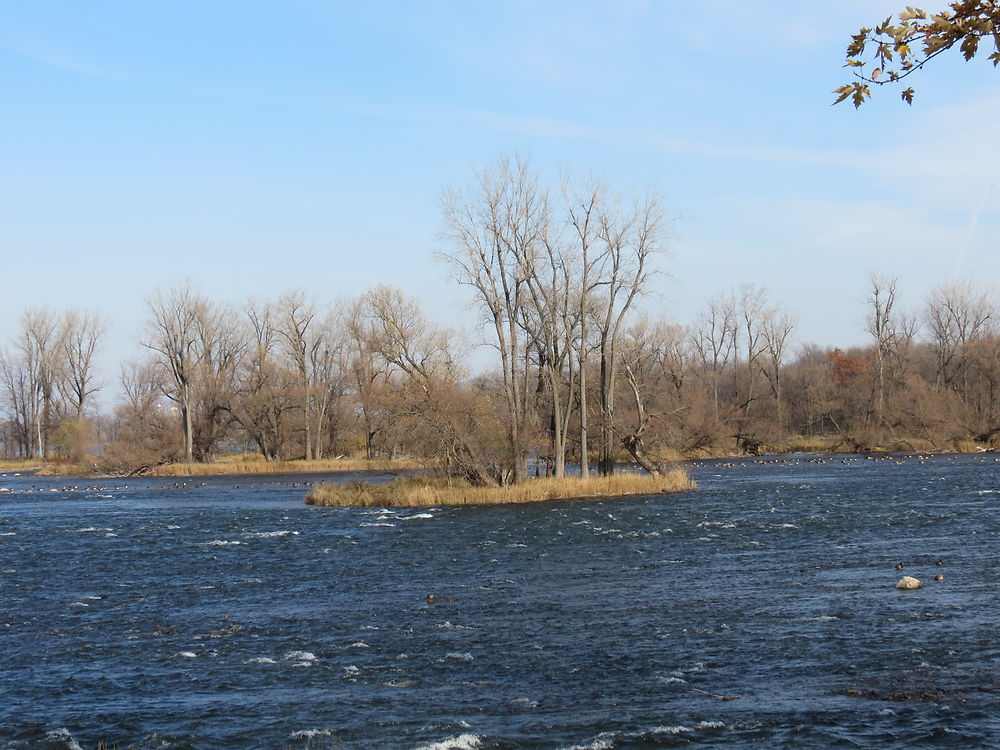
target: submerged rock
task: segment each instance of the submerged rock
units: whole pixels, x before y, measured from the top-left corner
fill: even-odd
[[[921,588],[923,584],[920,580],[910,576],[904,576],[896,583],[895,587],[900,590],[913,590]]]

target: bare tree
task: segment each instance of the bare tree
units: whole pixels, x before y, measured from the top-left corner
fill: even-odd
[[[30,412],[32,416],[35,455],[48,457],[50,432],[53,423],[54,399],[59,379],[59,326],[57,318],[46,308],[32,308],[25,311],[21,319],[22,334],[18,343],[28,378],[31,403]]]
[[[464,192],[448,190],[442,198],[446,225],[445,236],[452,249],[441,256],[453,269],[459,282],[473,288],[494,336],[494,342],[501,359],[503,393],[506,405],[508,450],[514,482],[526,478],[526,438],[528,417],[528,344],[522,325],[528,289],[528,279],[550,223],[548,196],[525,158],[508,157],[476,173],[477,186]]]
[[[786,312],[772,308],[767,310],[761,326],[761,331],[764,341],[766,356],[764,370],[773,398],[776,427],[780,433],[785,431],[785,417],[783,410],[782,370],[790,337],[796,325],[796,319]]]
[[[710,300],[705,309],[696,320],[693,332],[693,345],[699,356],[703,371],[707,372],[715,421],[720,421],[720,393],[721,379],[736,350],[738,330],[736,305],[731,297],[719,296]]]
[[[599,402],[601,414],[601,433],[598,469],[603,476],[613,474],[615,467],[614,415],[618,362],[616,355],[617,344],[627,315],[636,299],[647,291],[649,280],[655,272],[652,266],[653,257],[663,251],[665,223],[659,199],[651,194],[626,206],[618,196],[605,195],[597,216],[597,238],[600,270],[594,279],[598,285],[598,301],[595,323],[599,364]]]
[[[376,444],[389,421],[382,394],[386,390],[389,373],[388,363],[378,355],[376,346],[377,330],[366,309],[366,299],[362,297],[347,306],[345,329],[349,375],[364,431],[365,454],[368,460],[375,459],[377,452]]]
[[[905,369],[910,346],[913,340],[916,325],[915,321],[902,315],[896,310],[897,280],[872,273],[869,277],[870,295],[868,299],[869,313],[867,320],[867,330],[875,339],[874,361],[875,383],[874,414],[876,425],[880,427],[886,424],[886,399],[889,386],[900,377]]]
[[[589,422],[587,365],[591,351],[589,323],[595,314],[595,293],[599,287],[602,262],[607,256],[595,250],[599,225],[598,213],[605,200],[606,188],[601,182],[591,181],[584,187],[574,187],[564,179],[563,196],[578,253],[578,286],[576,292],[576,314],[578,319],[577,346],[579,433],[580,472],[582,478],[587,479],[590,473],[589,450]]]
[[[315,303],[302,290],[294,290],[283,295],[277,302],[276,313],[277,330],[283,348],[299,378],[300,398],[303,422],[305,460],[314,459],[312,413],[312,393],[315,375],[312,366],[315,360],[317,350],[322,344],[321,340],[312,329],[319,312]]]
[[[288,415],[295,407],[294,382],[280,365],[278,335],[275,327],[273,306],[250,300],[244,311],[248,329],[248,339],[246,351],[240,363],[236,380],[236,394],[232,404],[232,413],[267,461],[277,459],[282,455],[286,438]]]
[[[391,366],[397,370],[414,392],[407,400],[407,413],[417,418],[417,428],[431,430],[438,448],[466,479],[477,485],[498,484],[506,479],[507,467],[490,467],[491,459],[477,448],[474,441],[476,414],[463,408],[464,399],[457,382],[458,371],[451,349],[449,334],[426,321],[414,299],[407,298],[398,290],[382,286],[368,292],[362,300],[373,337],[371,347]]]
[[[936,384],[940,387],[951,387],[956,389],[964,399],[967,395],[967,374],[969,346],[985,334],[992,331],[997,314],[997,301],[989,291],[977,288],[973,283],[966,281],[940,285],[931,290],[925,304],[924,316],[936,362]]]
[[[172,287],[168,291],[158,290],[152,294],[147,303],[149,316],[143,345],[154,352],[157,363],[165,370],[164,394],[179,407],[181,418],[185,460],[193,460],[193,413],[195,405],[195,382],[200,355],[199,323],[210,304],[189,282]]]
[[[59,338],[65,369],[65,377],[60,381],[64,396],[72,405],[77,421],[83,418],[88,398],[100,390],[100,386],[95,382],[94,367],[94,358],[107,329],[107,320],[105,315],[96,310],[81,311],[69,310],[63,316]]]

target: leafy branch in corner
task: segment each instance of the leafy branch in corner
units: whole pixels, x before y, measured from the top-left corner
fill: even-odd
[[[978,53],[981,40],[987,38],[992,41],[993,51],[988,57],[995,67],[1000,63],[1000,0],[962,0],[951,3],[948,9],[934,14],[909,6],[895,18],[891,17],[875,28],[863,28],[853,35],[847,50],[845,66],[851,69],[856,80],[834,89],[837,104],[849,98],[857,109],[871,96],[871,85],[880,86],[900,81],[920,69],[933,58],[957,45],[966,61],[971,60]],[[901,99],[912,105],[914,89],[909,87],[901,92]]]

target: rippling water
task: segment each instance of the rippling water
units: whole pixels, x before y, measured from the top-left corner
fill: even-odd
[[[711,462],[693,468],[700,489],[686,494],[618,500],[393,512],[305,507],[300,479],[130,480],[128,486],[86,481],[60,492],[68,480],[0,476],[0,535],[0,748],[352,748],[632,748],[685,746],[1000,747],[1000,515],[1000,462],[985,456]],[[904,572],[927,582],[920,591],[898,592],[893,585]]]

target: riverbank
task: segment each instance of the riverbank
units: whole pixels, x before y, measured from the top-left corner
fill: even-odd
[[[565,499],[604,498],[680,492],[692,489],[696,486],[685,471],[677,468],[659,476],[628,474],[582,479],[577,477],[533,479],[519,484],[503,487],[474,487],[463,481],[436,477],[401,478],[384,484],[357,482],[317,485],[307,496],[305,503],[318,506],[349,507],[416,507],[544,502]]]
[[[206,462],[179,462],[137,466],[110,466],[93,456],[83,460],[24,458],[0,459],[0,473],[33,473],[39,476],[125,477],[193,477],[237,475],[310,474],[356,471],[392,472],[430,470],[437,467],[431,462],[423,462],[413,458],[373,459],[346,457],[311,460],[266,460],[257,453],[242,453],[220,456]],[[886,444],[870,445],[834,436],[808,437],[797,436],[780,442],[748,444],[743,450],[738,445],[705,447],[685,453],[664,449],[652,456],[661,465],[680,464],[690,460],[730,459],[764,455],[778,455],[803,453],[816,455],[875,454],[910,452],[924,454],[951,454],[978,453],[997,450],[997,445],[966,440],[941,446],[920,438],[902,438]],[[630,464],[630,457],[620,456],[620,463]]]
[[[116,469],[102,466],[93,460],[82,462],[60,461],[48,461],[36,459],[8,459],[0,461],[0,472],[13,473],[33,473],[39,476],[146,477],[188,477],[240,475],[305,474],[320,474],[336,472],[360,471],[391,472],[431,468],[425,464],[410,458],[369,460],[361,458],[337,458],[314,460],[266,460],[258,455],[248,454],[238,454],[222,457],[206,462],[182,462]]]

